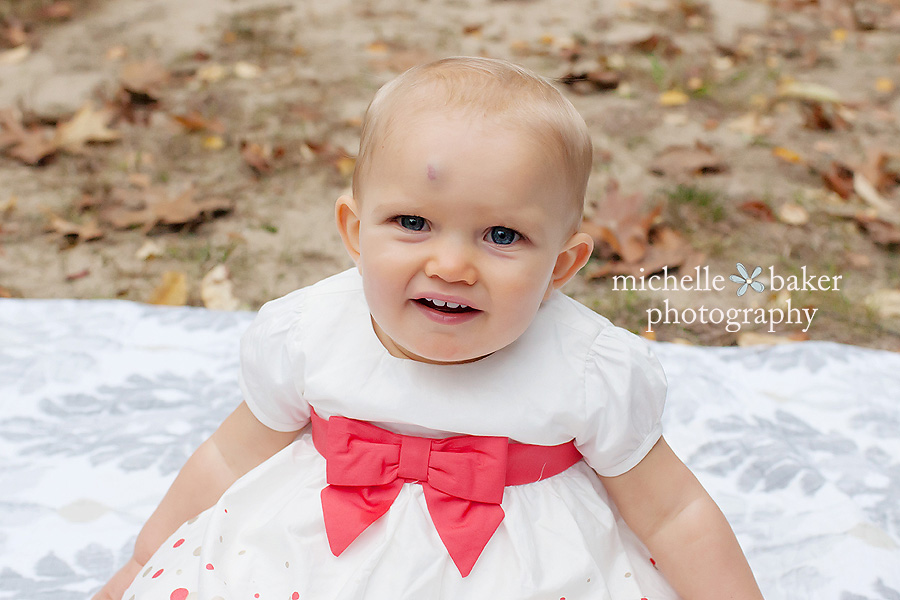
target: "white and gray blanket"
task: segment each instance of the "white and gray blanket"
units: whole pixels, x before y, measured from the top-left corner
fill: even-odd
[[[239,337],[252,319],[252,313],[147,306],[123,301],[0,300],[0,600],[88,599],[130,555],[135,536],[188,456],[240,401],[237,379]],[[729,517],[767,599],[900,600],[900,355],[831,343],[809,342],[782,346],[751,348],[712,348],[654,344],[671,384],[664,425],[668,442],[695,473]]]

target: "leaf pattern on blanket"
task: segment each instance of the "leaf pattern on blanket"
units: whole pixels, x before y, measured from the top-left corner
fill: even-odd
[[[253,317],[248,312],[224,313],[191,308],[155,307],[119,301],[2,301],[0,310],[0,600],[89,598],[130,555],[136,534],[189,454],[240,401],[237,378],[239,337]],[[766,348],[707,348],[654,344],[670,382],[664,425],[666,439],[695,472],[725,512],[744,547],[768,598],[839,598],[843,600],[900,600],[900,393],[900,355],[826,343],[807,343]],[[78,519],[78,508],[103,508]]]
[[[784,411],[777,411],[774,420],[756,416],[749,419],[737,415],[708,422],[709,430],[723,434],[714,441],[702,445],[690,462],[698,468],[721,475],[740,470],[738,485],[741,492],[749,492],[760,487],[765,491],[783,489],[798,477],[804,494],[812,495],[827,481],[820,466],[840,455],[852,452],[857,448],[854,442],[837,434],[824,433]]]
[[[240,402],[240,394],[232,380],[214,380],[209,374],[199,373],[190,378],[165,372],[154,376],[131,375],[123,385],[99,387],[94,395],[80,394],[64,395],[58,398],[43,398],[39,403],[39,416],[13,418],[0,422],[0,438],[16,443],[21,454],[88,456],[94,465],[113,462],[126,471],[146,469],[154,466],[164,474],[175,472],[181,467],[196,447],[211,434],[228,413]],[[154,422],[157,426],[148,432],[146,422]],[[97,422],[104,422],[104,427],[98,429]]]

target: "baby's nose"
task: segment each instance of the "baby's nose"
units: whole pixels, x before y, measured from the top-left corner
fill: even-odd
[[[425,274],[429,277],[436,277],[450,283],[464,282],[469,285],[474,284],[477,278],[477,269],[473,251],[465,243],[452,241],[436,245],[425,266]]]

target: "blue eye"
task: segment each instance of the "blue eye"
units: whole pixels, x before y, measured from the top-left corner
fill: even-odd
[[[520,234],[514,230],[509,228],[496,226],[491,228],[488,234],[488,237],[491,242],[498,245],[509,245],[517,241],[521,238]]]
[[[421,217],[409,215],[403,215],[396,218],[401,227],[413,231],[421,231],[426,229],[427,224],[425,219]]]

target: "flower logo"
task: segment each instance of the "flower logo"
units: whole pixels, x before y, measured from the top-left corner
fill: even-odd
[[[762,267],[757,266],[749,276],[746,269],[742,263],[736,263],[736,267],[740,275],[730,275],[729,278],[733,282],[742,284],[737,291],[737,296],[741,296],[745,294],[749,286],[757,292],[763,292],[766,285],[754,279],[762,272]]]

